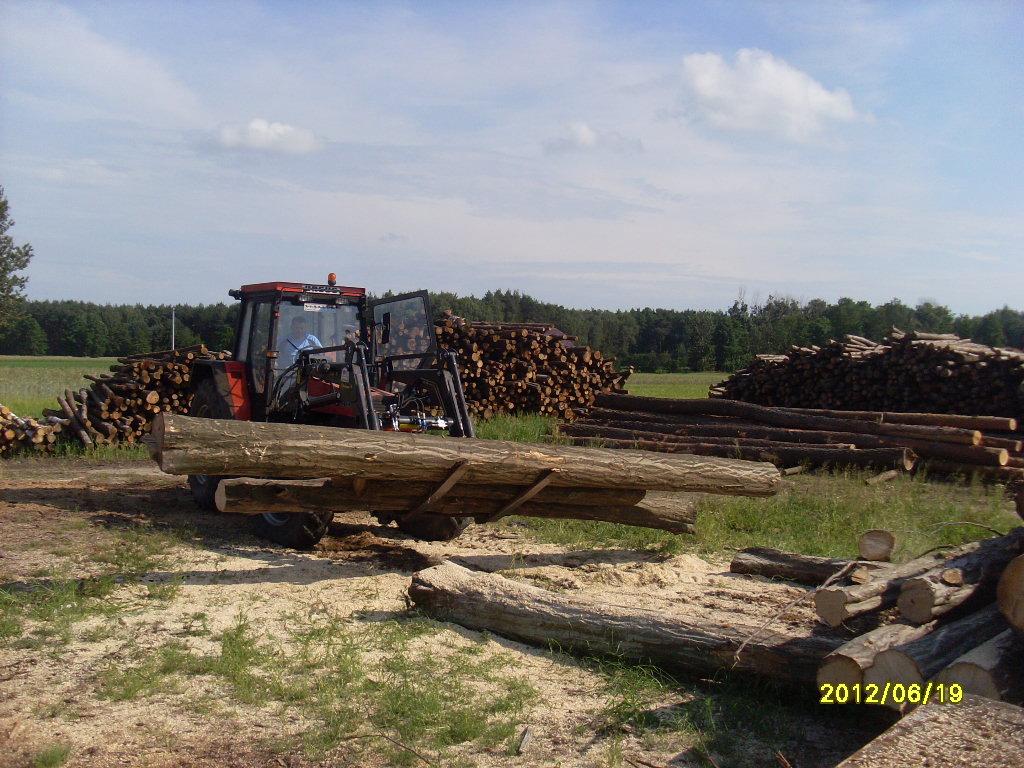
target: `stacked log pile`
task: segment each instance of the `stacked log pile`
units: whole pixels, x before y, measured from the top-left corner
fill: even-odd
[[[1018,488],[1024,485],[1024,442],[1018,432],[1018,420],[1006,417],[826,410],[771,407],[725,399],[665,399],[601,393],[583,417],[560,427],[560,433],[574,443],[704,455],[724,456],[769,461],[779,466],[808,465],[855,466],[903,470],[914,469],[918,457],[926,460],[926,470],[945,473],[980,474]]]
[[[426,514],[493,520],[509,514],[544,517],[599,520],[645,526],[683,533],[693,531],[692,509],[644,500],[647,490],[690,491],[766,497],[777,492],[781,477],[771,464],[691,457],[653,457],[649,454],[471,439],[447,439],[430,435],[342,429],[323,426],[216,420],[163,413],[156,418],[150,440],[152,451],[162,470],[171,474],[201,474],[236,478],[220,482],[216,500],[220,511],[244,514],[274,512],[279,514],[363,510],[390,520]]]
[[[928,682],[961,685],[964,692],[1001,700],[1021,701],[1024,697],[1024,602],[1024,526],[1004,535],[962,545],[942,553],[932,553],[899,565],[876,568],[866,573],[848,568],[838,573],[846,578],[818,589],[814,594],[816,614],[828,627],[875,624],[873,628],[854,637],[825,657],[818,671],[818,684],[874,684],[884,688],[887,684],[920,685],[923,692]],[[903,699],[887,702],[895,709],[921,702]],[[781,568],[776,575],[786,576]]]
[[[453,350],[458,354],[460,373],[471,414],[487,419],[498,414],[537,413],[557,416],[570,422],[579,410],[592,404],[597,394],[621,391],[630,371],[616,371],[613,358],[605,358],[600,351],[577,345],[577,339],[560,331],[551,324],[535,323],[507,323],[472,321],[448,313],[435,328],[438,344],[443,350]]]
[[[57,398],[57,408],[44,409],[41,419],[21,419],[0,405],[0,454],[12,452],[20,446],[53,452],[59,440],[73,440],[87,447],[117,444],[131,444],[149,432],[154,417],[160,413],[188,414],[191,401],[190,385],[192,365],[199,359],[228,359],[229,352],[212,352],[202,345],[190,347],[120,358],[107,374],[85,376],[90,386],[76,389],[68,388]]]
[[[833,409],[989,415],[1018,418],[1024,415],[1024,352],[1015,349],[988,347],[950,334],[904,333],[895,329],[881,344],[855,335],[822,346],[792,347],[786,355],[760,355],[749,365],[710,390],[711,396],[774,406]]]
[[[20,449],[27,449],[39,451],[52,451],[58,436],[67,425],[67,420],[51,417],[39,421],[33,418],[22,418],[13,413],[10,409],[0,404],[0,455],[8,454]]]

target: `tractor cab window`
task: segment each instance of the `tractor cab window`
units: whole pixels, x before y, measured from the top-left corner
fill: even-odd
[[[252,384],[256,392],[260,393],[264,391],[265,380],[264,376],[269,348],[270,325],[270,317],[273,305],[265,300],[252,304],[251,338],[248,351],[248,357],[251,362],[250,369],[252,380]]]
[[[435,348],[434,330],[425,296],[421,294],[413,294],[380,301],[373,305],[374,338],[377,356],[389,360],[395,369],[413,369],[432,364],[432,360],[422,356],[429,355]]]
[[[360,337],[360,325],[359,310],[357,305],[317,303],[289,303],[281,302],[277,341],[278,349],[277,368],[282,369],[292,366],[301,350],[344,345],[348,341],[358,341]],[[327,357],[334,359],[336,353],[328,353]]]

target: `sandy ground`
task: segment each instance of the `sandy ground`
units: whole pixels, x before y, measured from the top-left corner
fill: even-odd
[[[169,477],[144,464],[109,466],[51,461],[0,464],[0,583],[30,585],[53,567],[67,567],[77,577],[101,567],[77,555],[108,533],[141,523],[189,528],[190,539],[174,549],[167,571],[147,574],[131,591],[176,579],[182,585],[171,601],[140,601],[133,610],[118,614],[118,630],[105,638],[88,634],[91,619],[77,627],[72,641],[59,648],[0,648],[0,765],[31,765],[31,755],[51,743],[69,744],[71,766],[307,766],[309,758],[265,746],[310,728],[300,715],[239,704],[209,681],[197,678],[180,690],[116,702],[97,697],[97,673],[112,663],[131,664],[142,652],[178,638],[201,650],[214,643],[191,632],[200,613],[212,636],[232,625],[241,611],[267,636],[282,634],[286,615],[333,615],[372,623],[407,615],[405,591],[412,572],[447,558],[474,569],[497,571],[548,588],[589,594],[611,602],[696,613],[727,610],[743,623],[757,625],[776,614],[802,592],[801,588],[727,574],[727,564],[684,555],[667,558],[655,553],[610,549],[575,551],[530,540],[513,521],[497,526],[473,526],[458,540],[446,544],[416,542],[361,515],[339,516],[316,551],[301,554],[271,546],[249,535],[245,519],[199,513],[181,478]],[[565,656],[450,626],[424,640],[438,645],[438,653],[463,644],[484,642],[490,651],[513,654],[515,672],[532,682],[540,695],[522,719],[532,736],[523,754],[510,758],[503,748],[460,747],[453,753],[468,764],[483,766],[708,765],[687,743],[686,734],[651,739],[627,732],[609,736],[594,725],[609,698],[603,676]],[[802,722],[790,759],[794,766],[832,766],[879,731],[878,725],[852,725],[834,716]],[[783,612],[779,626],[806,627],[814,620],[806,602]],[[775,754],[754,755],[751,764],[779,765]],[[211,688],[216,707],[196,707],[201,693],[209,700]],[[318,765],[351,764],[336,753]],[[680,702],[670,697],[657,705],[670,708]]]

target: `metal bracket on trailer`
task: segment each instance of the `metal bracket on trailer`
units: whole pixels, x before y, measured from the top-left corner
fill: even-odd
[[[543,471],[534,483],[496,512],[485,516],[481,515],[474,518],[477,523],[486,523],[495,521],[503,517],[514,513],[520,506],[528,501],[549,485],[559,470],[552,468]]]
[[[453,465],[448,476],[426,499],[413,509],[401,516],[401,520],[405,521],[416,517],[427,511],[428,508],[446,495],[457,483],[469,468],[469,464],[468,460],[462,460]]]

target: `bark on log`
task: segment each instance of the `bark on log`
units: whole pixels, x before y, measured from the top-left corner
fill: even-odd
[[[768,462],[783,467],[804,462],[819,466],[896,467],[909,471],[915,466],[915,454],[908,448],[886,448],[874,449],[826,448],[818,446],[792,446],[760,447],[680,443],[646,440],[627,440],[608,438],[573,438],[574,444],[596,446],[612,449],[640,449],[652,452],[727,457],[734,457],[750,461]]]
[[[416,493],[398,494],[381,482],[369,482],[363,494],[356,496],[349,487],[338,487],[326,479],[284,481],[252,478],[234,478],[221,481],[215,495],[219,512],[252,515],[270,512],[280,514],[332,511],[338,512],[363,511],[392,514],[410,512],[429,496],[434,487],[420,483],[409,484]],[[574,489],[553,488],[549,486],[532,499],[516,508],[512,514],[533,517],[596,520],[659,529],[679,533],[694,533],[695,512],[692,506],[653,500],[628,503],[637,493],[607,489],[608,499],[600,502],[597,489],[588,489],[584,497],[594,499],[588,504],[565,503],[564,498],[572,498]],[[427,509],[430,513],[454,516],[471,516],[483,518],[497,513],[525,489],[506,486],[485,488],[495,489],[495,496],[487,497],[472,486],[457,486]],[[469,490],[470,496],[461,495],[461,490]]]
[[[492,574],[471,571],[450,562],[415,573],[408,594],[419,610],[436,619],[453,622],[471,629],[492,632],[543,647],[556,646],[590,655],[613,655],[669,668],[706,673],[719,669],[736,669],[790,682],[806,684],[813,681],[818,663],[841,642],[825,634],[787,636],[733,623],[718,623],[702,618],[667,615],[663,612],[600,602],[591,598],[551,592]],[[752,635],[737,660],[734,652]]]
[[[890,531],[879,529],[872,529],[862,534],[858,540],[858,550],[860,559],[871,561],[889,561],[895,545],[895,537]]]
[[[858,636],[845,643],[827,656],[818,669],[817,680],[819,687],[824,683],[854,685],[863,683],[865,670],[872,665],[877,654],[888,649],[922,638],[937,626],[937,622],[921,625],[913,625],[901,622],[882,626]]]
[[[976,549],[956,557],[948,558],[923,574],[906,580],[902,585],[897,604],[902,616],[911,622],[924,623],[944,614],[970,600],[980,601],[991,598],[1001,574],[1008,563],[1021,553],[1024,543],[1024,527],[1019,527],[1006,535],[981,541]],[[949,578],[947,571],[958,571],[957,578]]]
[[[856,411],[784,407],[783,410],[810,415],[898,424],[925,426],[944,426],[983,431],[1017,431],[1017,420],[1013,418],[990,416],[976,416],[935,413],[902,413],[879,411]]]
[[[995,605],[991,605],[952,622],[942,625],[920,638],[885,650],[877,654],[873,663],[864,673],[864,683],[884,686],[888,683],[921,684],[970,650],[1005,630],[1007,625]],[[891,702],[892,708],[899,709],[902,702]]]
[[[1014,558],[1003,571],[997,586],[997,603],[1004,617],[1008,623],[1020,632],[1024,633],[1024,554]]]
[[[829,626],[836,627],[849,618],[894,604],[904,581],[924,573],[945,559],[942,554],[932,553],[885,571],[885,578],[874,579],[863,584],[830,587],[819,590],[815,593],[815,608],[820,619]],[[972,551],[979,546],[979,542],[970,542],[947,552],[946,557],[955,557]]]
[[[701,492],[769,497],[777,492],[782,481],[777,469],[769,464],[689,456],[655,456],[647,452],[596,451],[583,448],[469,439],[448,439],[426,435],[368,431],[315,426],[204,419],[164,413],[153,422],[154,454],[163,471],[173,474],[199,474],[297,479],[330,475],[359,475],[368,479],[442,482],[461,461],[470,463],[464,479],[465,483],[531,485],[547,470],[556,470],[551,485]]]
[[[730,572],[740,574],[756,575],[771,578],[781,578],[799,583],[818,586],[850,563],[846,560],[790,553],[763,547],[753,547],[737,551],[730,564]]]
[[[936,675],[933,681],[945,684],[959,683],[966,693],[1000,701],[1008,700],[1019,701],[1024,697],[1024,641],[1010,628],[963,655]]]
[[[709,415],[734,417],[778,427],[839,432],[857,432],[867,434],[956,443],[967,445],[979,445],[982,439],[981,431],[939,426],[934,427],[898,424],[889,424],[814,416],[739,401],[722,399],[680,399],[658,398],[619,394],[600,394],[595,401],[598,406],[611,409],[655,413]]]

